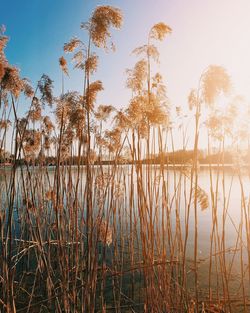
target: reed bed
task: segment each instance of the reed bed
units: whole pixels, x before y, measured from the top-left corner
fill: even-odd
[[[86,44],[74,36],[64,47],[64,52],[73,54],[75,65],[83,74],[83,92],[65,92],[64,77],[69,74],[66,57],[60,57],[59,64],[62,70],[62,89],[60,97],[53,97],[53,82],[47,75],[43,75],[34,90],[26,79],[22,79],[17,68],[9,64],[4,55],[4,48],[8,40],[2,31],[0,39],[0,65],[1,153],[11,150],[11,166],[3,165],[0,169],[0,311],[5,312],[193,312],[249,312],[250,301],[249,294],[250,272],[249,183],[247,170],[242,168],[242,160],[238,158],[230,175],[223,165],[226,141],[231,139],[234,144],[244,139],[230,133],[235,115],[235,102],[224,111],[218,112],[215,104],[218,95],[227,94],[230,88],[230,79],[225,70],[218,66],[210,66],[201,75],[197,89],[192,90],[188,100],[192,114],[188,120],[178,107],[173,116],[161,75],[154,72],[154,64],[159,60],[158,43],[173,32],[164,22],[154,25],[148,33],[146,44],[133,51],[140,58],[133,69],[127,71],[127,86],[131,91],[131,99],[126,110],[119,111],[112,106],[96,105],[97,95],[103,88],[102,82],[91,79],[98,66],[97,48],[109,48],[110,27],[120,28],[122,24],[122,14],[119,9],[108,6],[96,7],[89,21],[81,26],[87,33],[89,38]],[[221,156],[216,169],[210,164],[205,172],[207,178],[205,186],[199,166],[199,143],[200,129],[205,125],[208,135],[208,153],[215,144]],[[175,135],[182,139],[184,151],[187,147],[188,127],[192,127],[193,139],[192,159],[177,165],[163,157],[170,152],[175,155]],[[18,117],[18,100],[25,96],[30,103],[28,110],[24,117]],[[12,136],[10,149],[7,143],[7,136]],[[53,111],[53,116],[46,115],[49,109]],[[238,202],[232,201],[236,191]],[[236,218],[232,212],[239,212]],[[209,111],[207,115],[203,113],[205,109]]]

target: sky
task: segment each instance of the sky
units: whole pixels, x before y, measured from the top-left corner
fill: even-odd
[[[56,96],[60,94],[61,82],[61,75],[58,60],[63,53],[63,44],[76,35],[84,41],[86,37],[84,31],[79,29],[81,22],[87,21],[95,7],[99,5],[112,5],[120,8],[123,12],[124,22],[121,30],[112,31],[113,40],[116,46],[116,51],[108,53],[99,49],[97,53],[100,58],[100,65],[94,78],[102,80],[105,89],[98,98],[98,104],[111,104],[118,108],[125,108],[128,104],[130,93],[125,87],[126,76],[125,72],[127,68],[132,68],[137,59],[131,53],[133,49],[145,43],[149,29],[156,23],[163,22],[169,25],[173,30],[171,35],[158,45],[161,54],[159,70],[163,76],[167,87],[169,99],[173,106],[181,106],[185,111],[188,107],[187,100],[190,89],[197,86],[199,78],[203,70],[211,64],[222,65],[232,78],[234,92],[250,100],[250,38],[249,34],[250,24],[250,0],[244,0],[114,0],[110,1],[84,0],[1,0],[0,23],[7,27],[6,35],[10,36],[10,41],[6,50],[6,54],[10,63],[18,66],[21,70],[21,76],[29,78],[35,84],[43,73],[49,75],[54,82]],[[69,75],[65,82],[65,90],[82,90],[82,73],[71,67]],[[20,106],[21,111],[26,109],[25,104]]]

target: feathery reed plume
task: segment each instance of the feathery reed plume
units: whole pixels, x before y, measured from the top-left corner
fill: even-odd
[[[111,38],[110,30],[109,32],[110,27],[114,27],[114,28],[118,29],[121,27],[122,23],[122,14],[120,10],[120,9],[112,7],[113,6],[98,6],[94,11],[88,25],[90,33],[91,38],[94,44],[98,47],[107,48],[107,38]]]
[[[98,92],[102,91],[103,90],[103,86],[101,81],[99,80],[89,84],[89,85],[86,90],[86,93],[84,97],[86,103],[89,107],[87,108],[92,111],[94,108],[94,104],[95,104]]]
[[[120,110],[118,111],[117,111],[115,115],[113,120],[115,121],[116,125],[117,128],[124,129],[128,128],[130,123],[129,119],[126,113],[121,110]]]
[[[102,121],[106,121],[111,113],[116,109],[113,106],[109,105],[99,105],[96,112],[95,111],[95,115],[96,119]]]
[[[38,98],[37,97],[33,97],[32,105],[30,109],[27,114],[27,119],[31,120],[33,123],[37,121],[41,120],[42,116],[42,109],[41,104]]]
[[[189,94],[188,99],[189,109],[191,110],[196,107],[197,107],[199,103],[198,98],[197,91],[194,89],[192,89]]]
[[[52,94],[53,86],[53,81],[45,74],[44,73],[38,83],[38,87],[41,94],[41,100],[43,104],[47,104],[46,103],[50,106],[52,106],[53,100],[53,92]]]
[[[0,84],[5,72],[5,68],[7,65],[7,61],[4,52],[4,50],[6,46],[9,39],[8,37],[4,35],[5,29],[5,28],[2,24],[1,28],[2,26],[0,33]]]
[[[44,126],[43,128],[47,134],[50,134],[54,128],[54,126],[49,116],[44,116],[43,119],[43,126]]]
[[[141,91],[146,81],[147,75],[147,64],[145,60],[143,59],[142,59],[135,64],[134,69],[130,70],[130,69],[126,71],[128,75],[127,82],[126,81],[127,88],[131,89],[134,92]]]
[[[67,60],[66,62],[66,60],[63,56],[59,58],[59,62],[61,69],[64,74],[68,76]]]
[[[14,96],[16,98],[18,97],[23,89],[24,83],[23,85],[23,80],[21,79],[19,74],[20,70],[18,68],[8,65],[4,68],[4,74],[1,81],[2,88],[9,92],[11,92]]]
[[[41,120],[42,114],[42,110],[40,106],[36,107],[35,107],[29,110],[27,118],[33,123],[37,121]]]
[[[84,61],[85,57],[85,54],[83,50],[78,50],[80,51],[75,52],[72,58],[72,62],[76,64],[75,65],[74,68],[81,69],[83,70],[85,65]]]
[[[84,67],[87,73],[91,74],[91,75],[95,72],[96,72],[98,64],[98,56],[95,54],[93,54],[91,55],[87,58],[85,62]]]
[[[41,148],[41,135],[40,131],[34,130],[26,130],[25,133],[25,135],[23,139],[23,143],[25,154],[25,158],[27,162],[31,161],[35,161],[35,159],[37,156],[37,155]]]
[[[211,65],[205,72],[202,76],[202,80],[203,94],[204,102],[209,105],[212,105],[216,97],[221,93],[228,94],[229,90],[230,92],[231,84],[230,78],[228,75],[226,71],[223,67],[215,65]]]
[[[0,120],[0,129],[8,129],[9,125],[10,127],[12,123],[11,122],[8,118],[7,120]]]
[[[26,97],[31,98],[34,96],[34,91],[30,81],[26,78],[24,78],[22,79],[23,83],[23,92]]]
[[[159,55],[160,55],[158,50],[156,46],[152,44],[148,44],[135,48],[132,53],[138,56],[138,55],[142,55],[151,57],[155,62],[159,63]]]
[[[0,83],[5,73],[5,68],[3,64],[3,62],[2,64],[0,60]]]
[[[193,197],[196,198],[197,198],[199,204],[202,210],[206,210],[209,206],[209,202],[207,193],[201,188],[199,187],[193,189]]]
[[[2,56],[3,51],[5,48],[8,42],[9,38],[7,36],[1,35],[0,36],[0,56]]]
[[[154,39],[162,41],[165,37],[167,34],[171,34],[172,30],[169,26],[164,23],[161,22],[156,24],[151,28],[150,33],[150,37]]]
[[[83,44],[82,41],[75,37],[73,38],[69,41],[70,42],[64,44],[64,51],[67,53],[74,52],[75,49],[79,47],[79,46]]]

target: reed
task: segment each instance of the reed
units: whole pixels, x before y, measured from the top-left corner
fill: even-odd
[[[234,136],[235,105],[239,99],[234,98],[225,111],[219,111],[216,101],[223,93],[226,97],[230,89],[231,81],[225,69],[214,65],[208,67],[201,75],[197,88],[191,91],[187,101],[192,113],[187,117],[178,106],[174,115],[161,74],[155,71],[154,62],[159,62],[160,56],[157,46],[173,30],[165,23],[154,24],[148,33],[146,44],[134,50],[139,59],[132,69],[127,70],[126,86],[132,93],[126,109],[120,111],[110,105],[97,105],[98,95],[104,88],[102,81],[92,79],[98,68],[98,48],[110,49],[111,27],[118,29],[122,26],[122,14],[119,9],[109,6],[100,6],[95,9],[88,22],[81,25],[88,37],[86,44],[76,36],[64,45],[64,52],[72,55],[75,66],[82,74],[82,91],[65,92],[65,75],[70,75],[66,56],[59,59],[62,75],[60,96],[53,96],[53,81],[46,75],[42,75],[34,90],[27,79],[21,78],[18,68],[9,64],[3,52],[9,38],[1,32],[0,41],[0,160],[8,160],[11,166],[3,162],[0,169],[0,310],[4,312],[186,312],[249,312],[250,259],[250,211],[247,174],[239,157],[235,162],[235,167],[229,178],[226,168],[226,142],[240,145],[239,136]],[[199,165],[200,132],[205,128],[208,134],[208,154],[211,154],[211,146],[216,146],[219,156],[217,168],[210,162],[206,173],[208,177],[206,187],[202,185],[202,171]],[[176,136],[181,137],[183,152],[187,151],[189,127],[193,134],[192,159],[178,161],[175,140]],[[30,103],[24,118],[18,116],[18,99],[24,96]],[[244,124],[238,131],[244,141],[249,137]],[[232,202],[234,188],[238,189],[239,203]],[[229,208],[233,206],[240,212],[238,220]],[[48,108],[53,109],[53,117],[46,116]],[[7,143],[8,135],[12,138],[10,148]]]

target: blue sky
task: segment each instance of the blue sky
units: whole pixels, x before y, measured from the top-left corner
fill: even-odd
[[[247,81],[250,76],[243,71],[242,66],[249,67],[250,37],[245,35],[250,25],[247,11],[250,7],[248,0],[150,0],[115,0],[111,1],[83,0],[11,0],[1,0],[0,23],[6,25],[7,29],[6,33],[11,39],[7,49],[7,56],[10,62],[20,67],[23,76],[27,76],[35,83],[43,73],[48,74],[55,82],[56,92],[59,92],[60,78],[60,71],[58,65],[58,59],[63,53],[62,46],[73,36],[79,36],[84,40],[85,36],[79,27],[80,23],[87,20],[96,5],[107,4],[113,5],[122,9],[124,16],[124,22],[122,30],[113,32],[113,36],[117,49],[115,53],[97,52],[100,56],[100,66],[96,77],[103,79],[105,90],[102,96],[104,101],[114,101],[116,105],[124,105],[119,97],[127,94],[124,90],[125,72],[126,68],[133,66],[135,59],[131,54],[132,49],[145,42],[148,30],[154,23],[162,21],[170,25],[174,33],[161,44],[161,71],[164,76],[169,87],[169,92],[173,102],[183,105],[187,96],[188,91],[198,80],[201,71],[210,64],[217,64],[225,66],[230,73],[241,76],[246,75]],[[70,78],[66,83],[66,89],[81,88],[80,73],[70,71]],[[182,96],[178,95],[181,89]],[[246,90],[238,90],[244,93]]]
[[[80,23],[88,19],[96,5],[107,4],[116,6],[122,9],[124,16],[124,23],[121,31],[113,31],[113,39],[116,45],[116,52],[107,54],[101,50],[97,51],[100,56],[100,66],[96,78],[103,80],[106,91],[103,96],[105,101],[112,102],[112,97],[116,105],[122,106],[125,104],[119,104],[121,95],[127,94],[124,89],[125,75],[126,68],[133,65],[135,59],[130,56],[131,52],[135,47],[144,43],[149,29],[155,22],[158,22],[163,8],[166,12],[166,4],[162,1],[98,1],[76,0],[72,1],[66,0],[28,0],[22,1],[18,0],[10,1],[1,0],[3,9],[0,13],[0,23],[5,25],[7,29],[6,34],[11,37],[6,52],[9,62],[18,66],[21,70],[22,75],[31,79],[32,82],[36,82],[43,73],[47,74],[54,80],[55,90],[57,94],[60,89],[60,70],[58,64],[58,59],[63,53],[63,44],[69,40],[72,36],[78,36],[84,40],[86,38],[84,32],[80,28]],[[82,81],[80,76],[80,72],[74,71],[70,71],[70,79],[66,80],[66,89],[80,89]],[[173,1],[169,1],[169,8],[170,8]]]
[[[123,11],[124,23],[121,30],[112,32],[114,41],[117,49],[115,53],[107,53],[101,50],[97,50],[100,60],[100,66],[94,79],[102,79],[105,90],[99,95],[98,104],[112,104],[118,108],[127,107],[130,93],[125,87],[126,76],[125,70],[132,67],[136,60],[131,54],[132,50],[146,41],[148,31],[157,22],[165,22],[173,29],[173,33],[158,45],[161,53],[161,64],[159,68],[167,84],[168,94],[172,104],[187,109],[187,97],[191,87],[196,87],[200,74],[208,65],[213,64],[224,66],[232,77],[235,93],[243,95],[246,99],[250,100],[250,38],[249,34],[250,24],[249,14],[250,10],[250,0],[244,0],[114,0],[110,1],[84,0],[1,0],[0,24],[5,24],[10,40],[6,52],[9,62],[18,66],[21,70],[22,76],[30,78],[34,84],[44,72],[48,74],[54,82],[56,95],[60,94],[61,74],[58,64],[58,59],[63,53],[63,44],[74,36],[79,36],[84,42],[86,38],[84,33],[80,28],[80,23],[87,20],[96,6],[108,4],[119,7]],[[70,78],[65,79],[65,90],[81,90],[82,82],[81,72],[74,70],[70,67]]]

